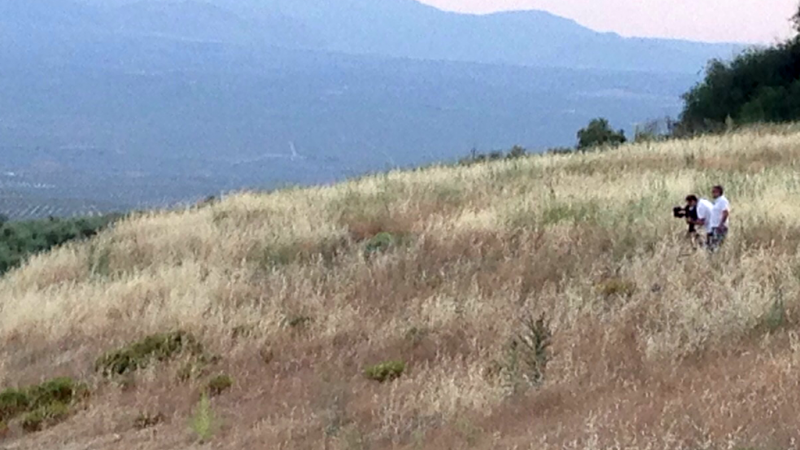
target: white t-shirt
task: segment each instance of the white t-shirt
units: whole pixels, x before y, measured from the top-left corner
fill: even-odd
[[[729,211],[729,202],[725,196],[721,196],[716,199],[713,206],[711,218],[711,222],[712,228],[723,226],[728,226],[728,222],[726,219],[725,223],[722,223],[723,213],[725,211]]]
[[[705,199],[700,199],[698,203],[696,208],[698,219],[705,221],[704,225],[706,232],[710,234],[712,231],[712,214],[714,206],[709,200]]]

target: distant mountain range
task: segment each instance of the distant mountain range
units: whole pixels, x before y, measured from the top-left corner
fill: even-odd
[[[698,73],[710,58],[728,57],[742,46],[735,44],[710,44],[660,39],[624,38],[612,33],[597,33],[570,20],[539,11],[524,11],[479,15],[462,14],[442,11],[413,0],[222,0],[194,1],[147,0],[143,1],[104,0],[1,0],[0,19],[6,37],[22,48],[33,44],[34,36],[51,42],[54,37],[77,41],[96,40],[111,36],[151,37],[257,46],[264,46],[419,59],[557,67]]]

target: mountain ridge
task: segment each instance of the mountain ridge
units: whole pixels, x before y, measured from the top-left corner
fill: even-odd
[[[64,25],[77,33],[82,25],[108,34],[123,33],[161,37],[181,37],[217,42],[258,46],[264,44],[293,49],[307,49],[359,55],[374,55],[429,60],[438,60],[533,66],[697,73],[713,58],[727,58],[743,47],[738,44],[712,44],[681,40],[622,37],[618,34],[594,31],[572,20],[539,10],[510,11],[478,15],[445,11],[411,0],[392,0],[378,4],[361,0],[340,0],[336,2],[312,0],[272,0],[265,2],[218,0],[167,1],[163,0],[121,1],[102,4],[91,0],[61,2],[59,8],[51,0],[29,0],[26,4],[29,9],[48,4],[51,16],[56,8],[69,12],[60,15],[77,19]],[[183,16],[193,20],[180,21]],[[9,21],[0,17],[0,23]]]

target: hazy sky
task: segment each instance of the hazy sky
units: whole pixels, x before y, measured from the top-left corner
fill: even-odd
[[[798,0],[421,0],[424,2],[444,9],[480,13],[509,9],[520,9],[531,8],[547,10],[561,16],[571,18],[591,28],[602,31],[613,31],[625,36],[649,36],[670,37],[709,41],[726,41],[770,43],[792,35],[789,19],[797,10]]]

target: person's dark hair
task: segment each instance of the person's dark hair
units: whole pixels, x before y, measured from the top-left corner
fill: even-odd
[[[689,195],[685,199],[687,203],[696,202],[698,201],[698,197],[695,195]]]
[[[717,185],[712,188],[713,190],[717,190],[721,193],[719,194],[724,194],[724,190],[723,186],[719,185]]]

